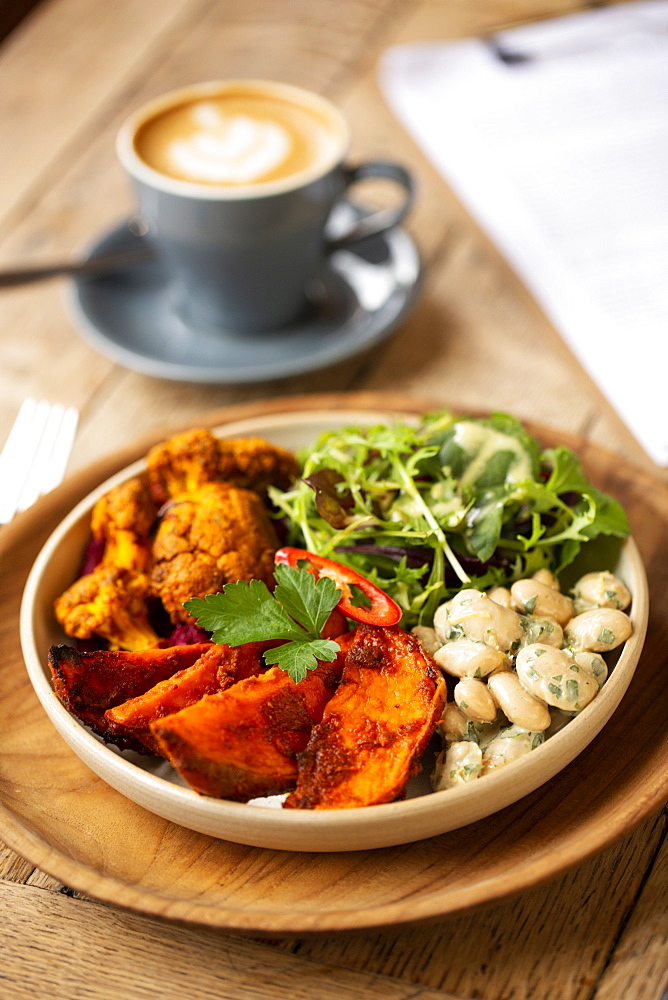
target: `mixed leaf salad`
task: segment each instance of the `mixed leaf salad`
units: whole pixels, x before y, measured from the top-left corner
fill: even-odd
[[[575,559],[583,544],[600,535],[627,536],[629,528],[622,506],[590,484],[577,457],[565,447],[543,449],[518,420],[501,412],[484,419],[462,417],[443,410],[425,415],[417,425],[404,420],[368,427],[352,426],[322,434],[316,444],[300,455],[301,479],[288,491],[271,488],[271,498],[286,525],[286,542],[335,560],[361,573],[392,597],[403,610],[402,626],[431,625],[435,609],[462,587],[484,589],[527,577],[543,566],[558,574]]]

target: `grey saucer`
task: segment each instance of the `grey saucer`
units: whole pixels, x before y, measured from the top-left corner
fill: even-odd
[[[67,302],[73,323],[90,344],[114,362],[147,375],[179,381],[219,384],[249,383],[300,375],[336,364],[375,347],[390,335],[410,310],[419,287],[420,261],[416,246],[404,230],[398,228],[379,236],[368,238],[351,249],[335,251],[326,270],[309,291],[309,304],[303,316],[290,327],[268,333],[240,334],[189,328],[173,310],[170,285],[158,259],[131,265],[126,271],[77,278],[71,284]],[[140,238],[122,223],[89,248],[89,256],[134,248]]]

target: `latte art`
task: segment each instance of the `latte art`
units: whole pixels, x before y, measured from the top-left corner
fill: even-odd
[[[290,134],[276,122],[258,120],[241,114],[227,116],[213,103],[206,102],[195,106],[191,112],[194,126],[192,134],[186,138],[174,140],[168,147],[166,153],[176,172],[197,181],[213,183],[253,183],[279,167],[289,155],[292,145]]]
[[[341,130],[333,118],[313,107],[287,99],[277,91],[273,94],[268,86],[262,89],[238,86],[187,101],[176,102],[147,119],[137,130],[133,146],[141,160],[156,171],[176,180],[225,188],[254,187],[291,178],[336,161],[341,152],[342,142]]]

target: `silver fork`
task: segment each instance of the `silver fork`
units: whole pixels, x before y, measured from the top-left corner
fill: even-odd
[[[75,436],[79,417],[77,408],[27,398],[22,404],[0,456],[0,524],[8,524],[16,514],[27,509],[41,496],[57,486],[63,480]]]

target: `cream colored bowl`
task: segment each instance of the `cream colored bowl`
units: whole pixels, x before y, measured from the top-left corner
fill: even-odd
[[[47,661],[48,646],[68,641],[52,615],[53,600],[71,583],[89,535],[91,510],[96,500],[112,486],[142,472],[145,467],[141,460],[106,481],[77,505],[52,534],[38,556],[26,584],[21,607],[21,640],[24,658],[34,688],[53,725],[82,761],[117,791],[147,809],[186,828],[240,844],[285,850],[322,852],[372,849],[410,842],[456,829],[488,816],[518,800],[551,779],[591,742],[618,706],[632,678],[643,645],[648,615],[647,581],[638,549],[631,538],[608,561],[581,568],[611,568],[627,583],[634,597],[631,613],[634,629],[600,693],[580,714],[529,755],[470,784],[433,794],[429,789],[426,773],[411,782],[408,799],[383,805],[338,811],[281,810],[276,799],[243,804],[204,797],[185,787],[167,762],[117,750],[104,744],[63,707],[53,692]],[[278,445],[295,449],[311,444],[322,431],[346,424],[369,424],[398,415],[364,411],[302,411],[227,424],[216,432],[223,438],[257,434]]]

